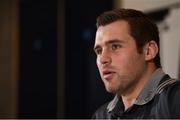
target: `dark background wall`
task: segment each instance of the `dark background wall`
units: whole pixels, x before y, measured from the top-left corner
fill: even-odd
[[[64,6],[64,16],[61,16],[57,11],[58,7],[62,7],[61,1],[55,0],[50,0],[46,1],[42,0],[20,0],[20,14],[19,18],[20,30],[20,73],[19,88],[18,117],[21,118],[90,118],[97,107],[111,99],[111,95],[106,92],[99,76],[96,66],[93,48],[96,27],[95,26],[96,18],[101,12],[112,8],[113,1],[105,0],[84,0],[80,1],[68,0],[63,1]],[[57,92],[58,86],[58,81],[62,81],[58,79],[58,70],[64,71],[65,76],[62,83],[64,83],[64,93],[62,98],[56,99],[59,93]],[[64,68],[58,68],[58,47],[63,46],[58,44],[58,40],[64,41],[64,56],[61,57],[64,59]],[[64,18],[64,39],[57,39],[58,35],[63,33],[58,31],[58,17]],[[58,103],[58,102],[64,101],[62,106],[64,111],[63,115],[59,116],[58,109]]]
[[[113,1],[105,0],[83,0],[79,2],[71,0],[66,0],[65,3],[65,31],[65,47],[66,55],[65,53],[66,63],[65,86],[65,118],[90,118],[95,109],[105,101],[109,100],[109,95],[105,91],[98,74],[95,61],[95,56],[93,52],[93,47],[94,43],[96,26],[95,27],[96,18],[100,13],[104,11],[112,8]]]
[[[57,112],[57,1],[55,0],[48,1],[38,0],[20,0],[20,14],[19,18],[20,30],[20,65],[19,96],[19,118],[56,118]]]

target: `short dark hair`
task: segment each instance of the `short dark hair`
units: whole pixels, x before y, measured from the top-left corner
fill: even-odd
[[[132,9],[118,8],[119,9],[110,10],[112,11],[107,11],[103,13],[99,16],[97,17],[97,21],[96,25],[98,29],[99,26],[104,26],[111,23],[116,21],[123,20],[127,22],[128,22],[129,26],[130,33],[131,35],[135,40],[137,47],[138,52],[141,53],[142,53],[143,47],[145,44],[152,40],[154,40],[157,44],[158,48],[159,46],[159,33],[157,25],[146,15],[142,12],[137,10]],[[158,53],[154,59],[154,62],[157,67],[161,67],[159,51]]]

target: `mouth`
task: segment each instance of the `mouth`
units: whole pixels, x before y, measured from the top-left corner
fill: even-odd
[[[114,77],[112,76],[116,73],[113,71],[106,70],[104,71],[103,72],[103,78],[106,80],[110,80]]]

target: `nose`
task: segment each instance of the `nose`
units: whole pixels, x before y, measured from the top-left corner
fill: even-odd
[[[103,65],[104,66],[105,65],[109,65],[111,62],[111,57],[110,53],[106,50],[103,50],[102,54],[100,56],[99,60],[102,66]]]

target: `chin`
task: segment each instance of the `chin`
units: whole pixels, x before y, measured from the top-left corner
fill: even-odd
[[[116,90],[112,88],[106,87],[106,91],[109,93],[116,93]]]

